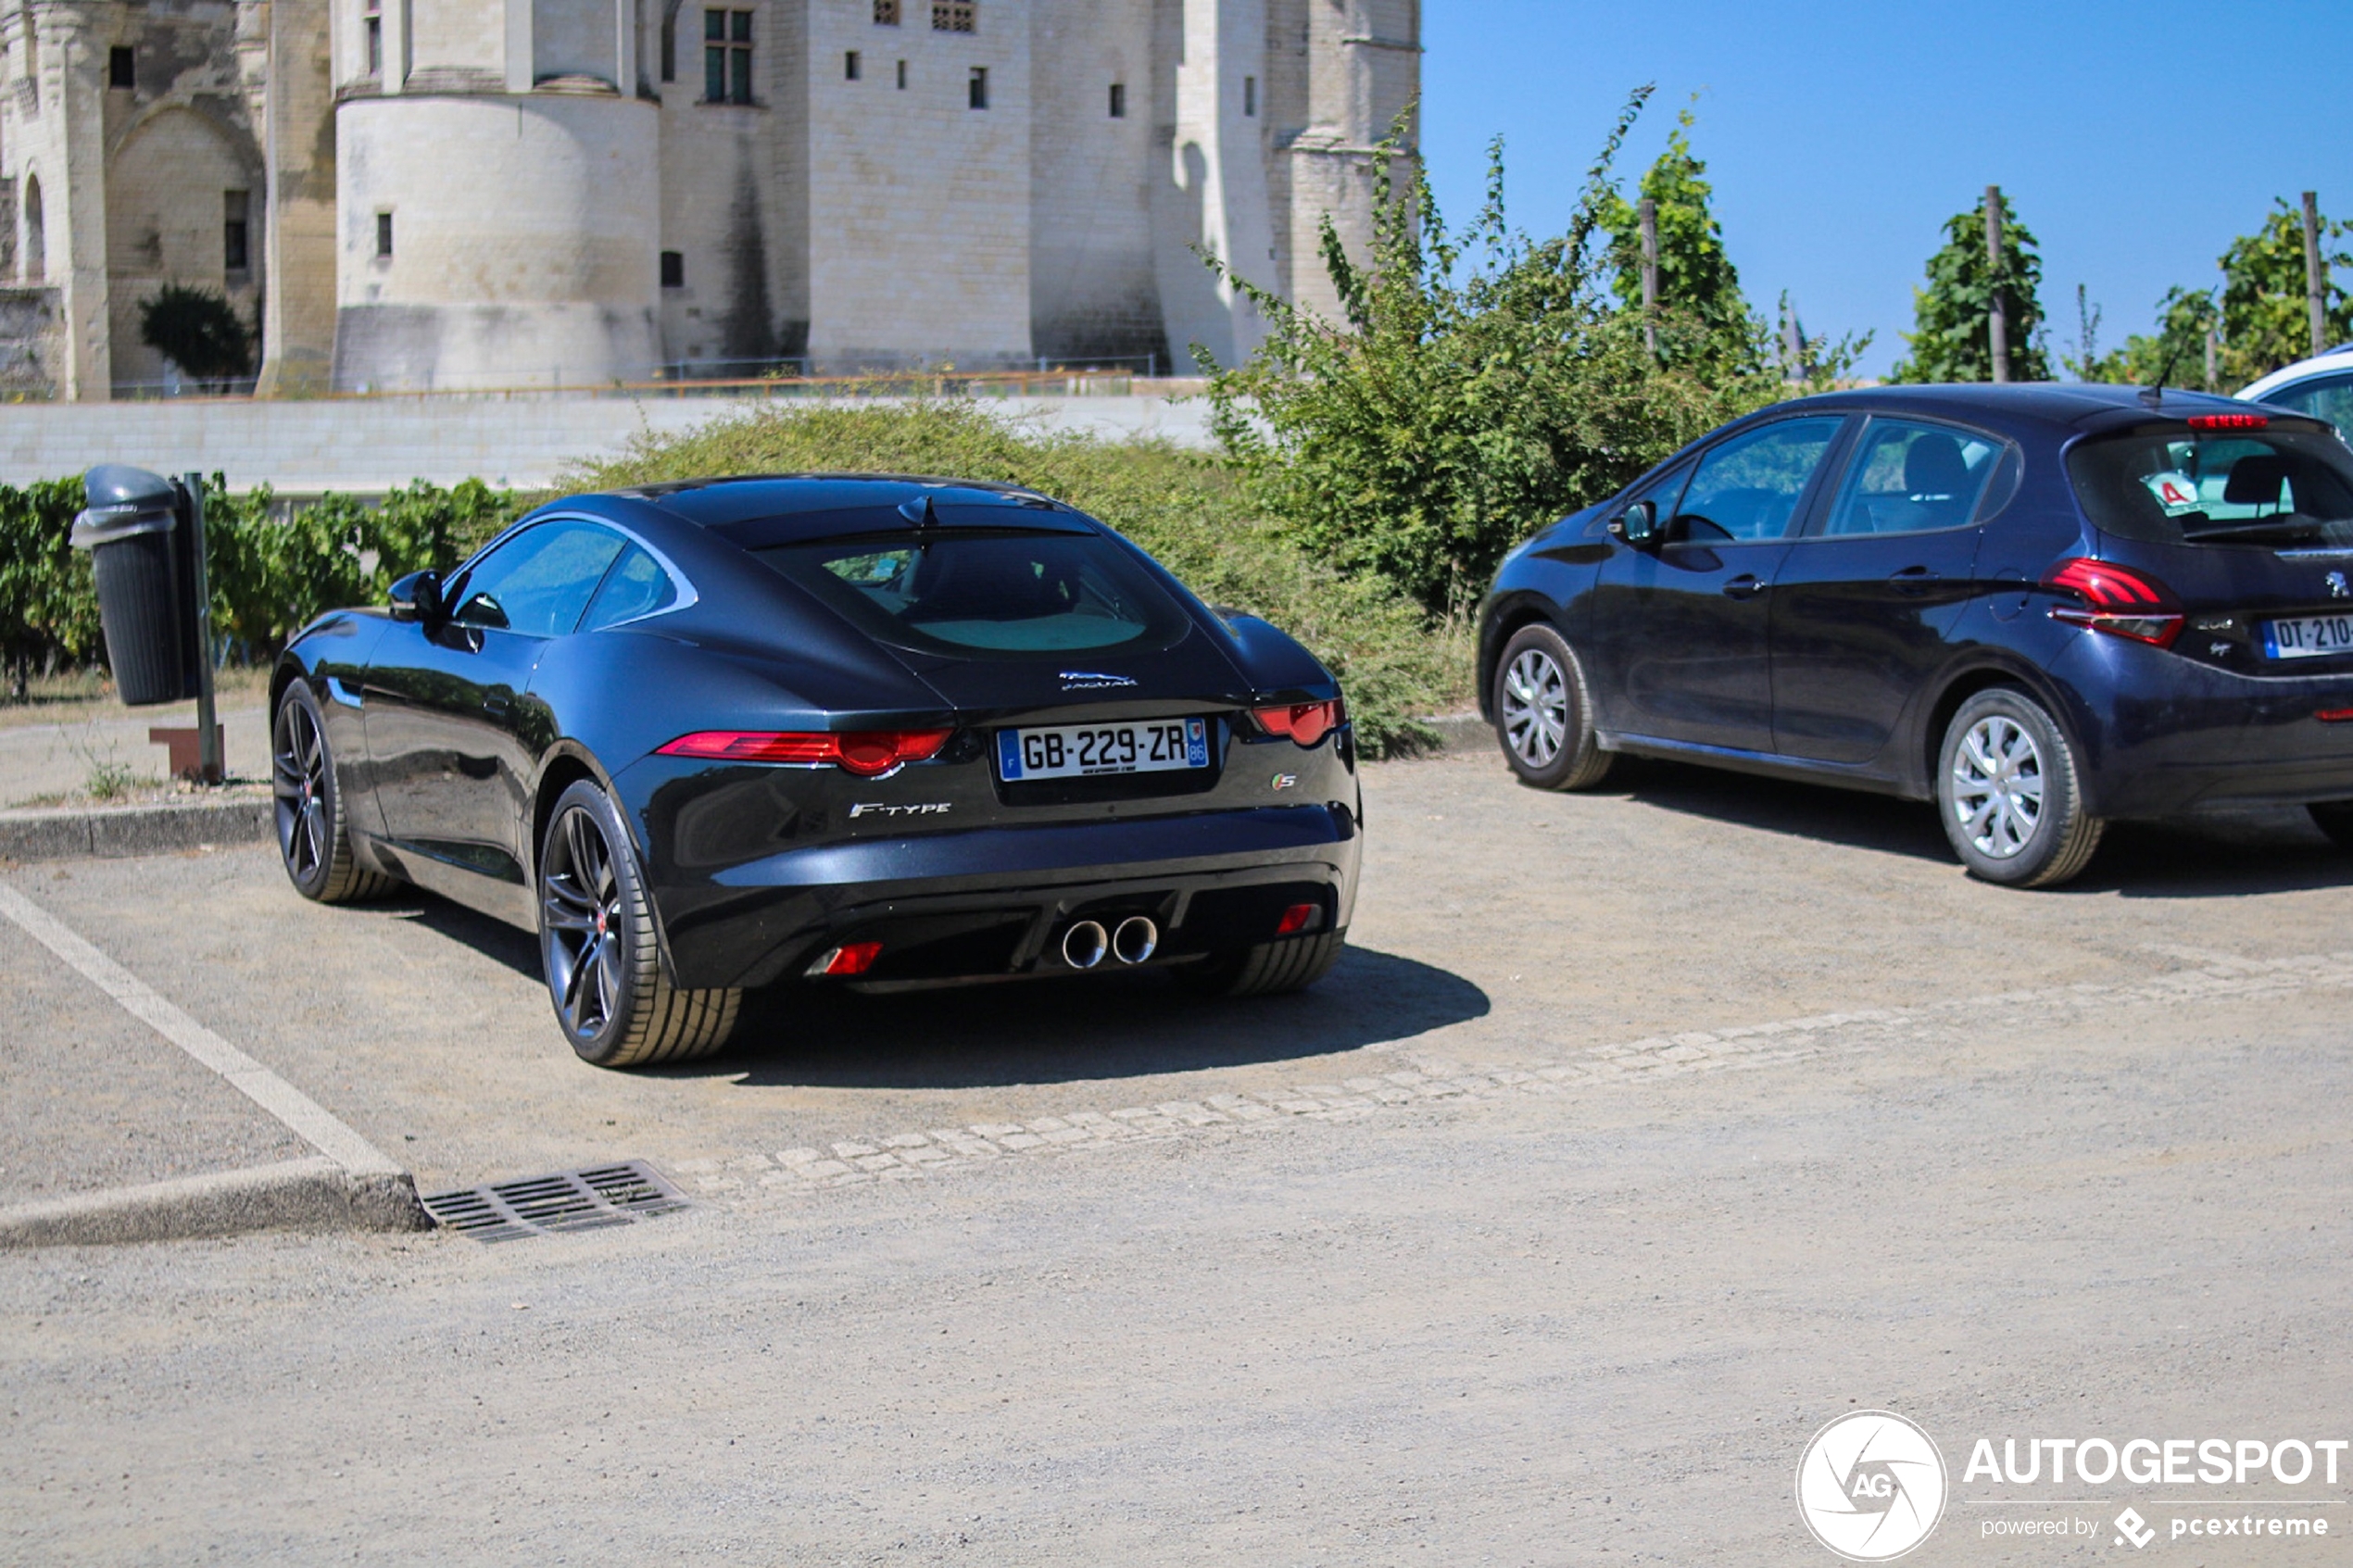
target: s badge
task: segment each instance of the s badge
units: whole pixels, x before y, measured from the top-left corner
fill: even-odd
[[[1278,772],[1270,779],[1270,787],[1278,791],[1295,787],[1299,782],[1298,774]]]

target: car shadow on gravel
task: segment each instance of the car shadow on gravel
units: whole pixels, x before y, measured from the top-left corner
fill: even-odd
[[[2225,897],[2339,886],[2353,880],[2353,857],[2336,848],[2298,808],[2236,809],[2160,822],[2114,822],[2084,873],[2054,892],[2145,897]],[[1930,803],[1650,759],[1625,758],[1614,769],[1606,787],[1634,801],[1711,820],[1957,867]]]
[[[1481,988],[1447,971],[1403,957],[1351,946],[1330,976],[1305,993],[1263,998],[1205,999],[1186,993],[1164,974],[1136,973],[1021,982],[880,996],[782,989],[746,998],[749,1015],[725,1055],[673,1070],[679,1075],[732,1074],[747,1085],[966,1088],[1166,1074],[1328,1055],[1404,1039],[1486,1014],[1491,1003]]]

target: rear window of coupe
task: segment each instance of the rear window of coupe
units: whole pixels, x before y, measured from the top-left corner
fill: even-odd
[[[1115,649],[1145,651],[1168,646],[1189,624],[1180,606],[1116,542],[1093,533],[956,528],[849,537],[767,547],[754,554],[878,640],[923,651],[964,656],[1023,657]]]

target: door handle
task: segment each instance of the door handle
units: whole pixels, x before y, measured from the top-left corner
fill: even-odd
[[[1752,598],[1767,590],[1769,584],[1752,574],[1743,573],[1726,582],[1720,590],[1725,596],[1743,600]]]
[[[484,698],[482,708],[483,713],[493,719],[502,720],[508,716],[511,708],[510,700],[504,696],[494,695]]]
[[[1923,565],[1913,565],[1893,573],[1887,581],[1899,594],[1919,594],[1926,591],[1939,580],[1940,574]]]

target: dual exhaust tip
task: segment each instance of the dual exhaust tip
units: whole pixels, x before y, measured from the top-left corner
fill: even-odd
[[[1102,962],[1107,954],[1120,964],[1132,965],[1147,961],[1157,948],[1159,931],[1153,920],[1139,915],[1127,917],[1108,932],[1102,922],[1089,919],[1075,922],[1066,930],[1060,947],[1065,962],[1075,970],[1091,970]]]

